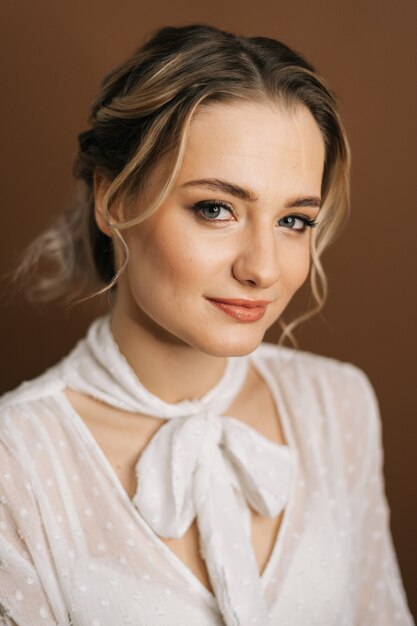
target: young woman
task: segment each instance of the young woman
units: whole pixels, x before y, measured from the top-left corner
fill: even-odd
[[[106,78],[92,111],[90,129],[81,134],[75,173],[82,186],[79,204],[32,246],[26,265],[41,257],[55,261],[55,274],[38,282],[38,294],[48,298],[81,287],[110,294],[110,314],[93,322],[87,335],[66,358],[39,377],[2,397],[0,427],[0,602],[3,624],[23,626],[135,626],[412,625],[391,540],[383,485],[380,423],[376,400],[365,374],[350,364],[262,342],[266,329],[279,321],[289,335],[281,315],[297,290],[309,278],[318,309],[325,297],[325,278],[319,258],[345,216],[348,200],[349,151],[332,92],[303,58],[278,41],[260,37],[242,38],[204,25],[160,29],[141,49]]]

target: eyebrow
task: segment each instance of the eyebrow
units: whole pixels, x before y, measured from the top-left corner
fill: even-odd
[[[198,179],[189,181],[183,184],[182,187],[205,187],[214,191],[220,191],[227,193],[247,202],[254,203],[258,200],[257,196],[250,191],[228,181],[216,178],[210,178],[206,179]],[[321,208],[321,198],[317,196],[304,196],[290,199],[285,205],[285,208],[310,207]]]

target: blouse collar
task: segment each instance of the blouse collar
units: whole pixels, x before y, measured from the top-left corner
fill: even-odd
[[[201,554],[205,561],[213,589],[226,626],[264,626],[267,622],[267,606],[251,541],[249,506],[263,516],[276,517],[284,508],[289,494],[293,469],[293,458],[289,447],[276,444],[233,417],[225,414],[242,387],[248,371],[248,357],[229,357],[224,373],[218,383],[202,397],[170,404],[160,399],[144,387],[119,349],[111,332],[109,315],[94,321],[86,337],[61,364],[61,373],[66,386],[118,408],[167,420],[158,430],[141,454],[136,466],[137,488],[133,501],[140,514],[156,534],[164,537],[181,538],[196,518],[199,530]]]

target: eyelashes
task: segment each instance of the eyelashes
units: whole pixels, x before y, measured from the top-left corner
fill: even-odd
[[[222,210],[230,216],[232,214],[232,210],[230,206],[222,201],[210,200],[206,200],[197,203],[193,208],[195,212],[200,214],[204,219],[211,221],[225,221],[229,218],[227,216],[220,220],[215,219],[221,214]]]
[[[317,226],[318,222],[315,220],[304,215],[295,214],[291,214],[281,219],[278,223],[281,225],[282,222],[284,222],[286,227],[290,230],[295,230],[299,232],[304,232],[308,228],[313,228]],[[298,222],[302,223],[301,224],[301,228],[293,226]]]
[[[229,221],[230,217],[233,213],[231,206],[223,201],[213,200],[207,200],[196,203],[191,209],[203,220],[210,222],[224,222]],[[310,218],[305,215],[294,213],[292,213],[282,218],[278,221],[278,224],[289,230],[293,230],[297,232],[304,232],[309,228],[317,226],[318,222],[314,219]]]

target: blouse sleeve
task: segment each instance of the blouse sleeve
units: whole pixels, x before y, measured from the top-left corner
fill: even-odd
[[[45,545],[36,540],[42,533],[35,502],[31,490],[31,483],[4,439],[0,428],[0,626],[68,626],[68,621],[57,603],[60,594],[54,587],[54,580],[47,574],[49,558],[45,558]]]
[[[354,513],[357,526],[356,545],[356,572],[358,584],[356,626],[368,626],[376,624],[380,626],[412,626],[414,622],[408,607],[392,541],[389,522],[390,516],[388,504],[386,499],[383,472],[383,459],[381,425],[378,405],[373,389],[366,376],[360,371],[358,397],[362,406],[360,420],[361,427],[356,436],[357,465],[360,469],[356,478],[353,494]]]

